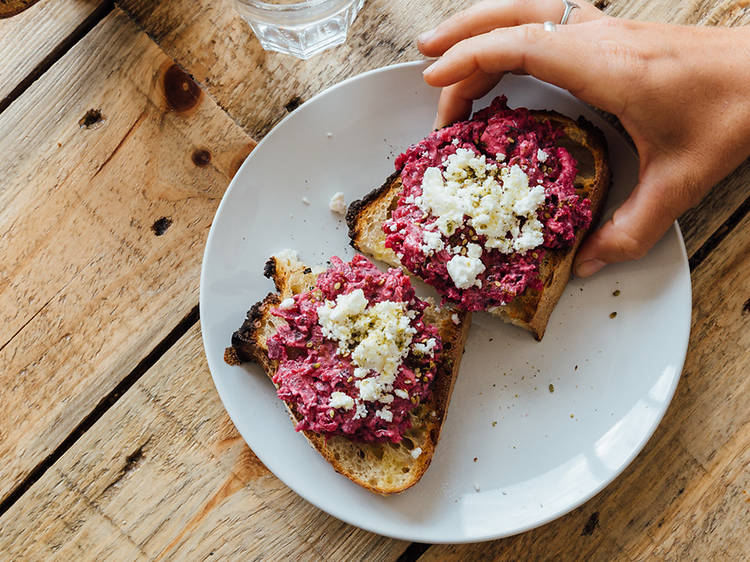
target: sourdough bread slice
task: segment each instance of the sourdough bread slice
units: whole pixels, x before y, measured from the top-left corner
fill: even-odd
[[[313,447],[332,465],[335,470],[366,489],[383,495],[400,492],[414,485],[426,471],[432,459],[446,415],[470,323],[470,314],[451,307],[440,309],[430,305],[424,312],[424,321],[437,327],[444,345],[444,350],[433,385],[431,399],[415,408],[410,415],[411,426],[400,443],[367,443],[355,441],[343,436],[328,437],[309,431],[302,432]],[[251,307],[243,326],[232,335],[232,346],[225,352],[225,360],[229,363],[251,361],[259,363],[270,379],[278,368],[278,362],[268,358],[267,341],[285,321],[269,313],[285,299],[314,287],[319,271],[313,271],[288,251],[268,259],[263,273],[274,281],[277,291]],[[285,403],[295,425],[299,420],[294,404]],[[453,314],[458,314],[458,324],[453,321]]]
[[[593,216],[591,227],[598,222],[610,183],[610,173],[607,156],[606,140],[599,130],[582,117],[575,121],[554,111],[532,111],[533,118],[540,122],[549,121],[558,126],[564,133],[557,144],[567,149],[578,162],[578,173],[574,182],[576,191],[580,196],[590,199]],[[573,257],[589,229],[581,229],[577,234],[573,245],[567,249],[547,250],[539,271],[543,286],[542,290],[527,290],[505,306],[492,308],[488,311],[531,332],[538,341],[542,339],[550,316],[570,277]],[[350,205],[346,215],[351,245],[358,250],[390,265],[404,269],[393,250],[385,247],[386,236],[382,228],[383,223],[389,219],[398,202],[402,188],[399,171],[389,176],[383,185]]]

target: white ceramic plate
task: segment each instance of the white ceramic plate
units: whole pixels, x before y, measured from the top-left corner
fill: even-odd
[[[691,318],[691,288],[685,247],[676,224],[644,260],[610,267],[587,281],[572,279],[553,314],[541,344],[527,333],[481,313],[475,316],[439,447],[430,468],[419,484],[398,496],[380,497],[363,490],[334,471],[294,429],[269,380],[257,366],[230,367],[221,360],[232,332],[240,326],[249,307],[272,290],[272,283],[261,275],[264,263],[271,254],[286,247],[296,249],[307,263],[318,265],[333,255],[351,258],[344,221],[327,210],[332,193],[343,190],[349,203],[379,185],[392,172],[394,156],[430,131],[439,93],[422,82],[423,63],[407,63],[365,73],[331,88],[302,105],[270,132],[245,161],[223,197],[208,238],[201,278],[200,311],[205,350],[218,393],[240,433],[264,464],[303,498],[344,521],[382,535],[430,543],[479,541],[516,534],[554,519],[586,501],[613,480],[641,450],[663,416],[677,384],[685,356]],[[606,132],[614,180],[608,206],[609,213],[622,201],[637,180],[636,156],[612,127],[564,91],[527,77],[507,76],[493,92],[474,106],[483,108],[494,96],[505,92],[511,105],[554,109],[574,118],[581,114]]]

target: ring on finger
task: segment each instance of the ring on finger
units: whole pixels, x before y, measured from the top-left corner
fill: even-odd
[[[571,12],[578,7],[580,10],[580,6],[570,0],[562,0],[564,10],[563,14],[561,18],[560,25],[566,24]],[[551,21],[545,21],[543,25],[544,30],[547,31],[552,32],[556,31],[557,24]]]

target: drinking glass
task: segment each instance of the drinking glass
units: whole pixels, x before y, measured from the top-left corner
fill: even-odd
[[[326,49],[341,44],[345,41],[349,29],[365,0],[264,0],[236,0],[236,6],[239,13],[250,25],[264,49],[293,55],[305,60]]]

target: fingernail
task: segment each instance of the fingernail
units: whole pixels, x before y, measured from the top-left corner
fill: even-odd
[[[431,29],[420,34],[417,38],[417,43],[420,44],[427,42],[435,35],[435,29]]]
[[[587,277],[592,275],[597,272],[601,269],[607,264],[603,261],[598,259],[590,259],[580,263],[576,269],[576,275],[579,277]]]
[[[437,62],[433,63],[429,66],[423,70],[423,76],[426,76],[430,74],[434,69],[437,63],[435,63]]]

